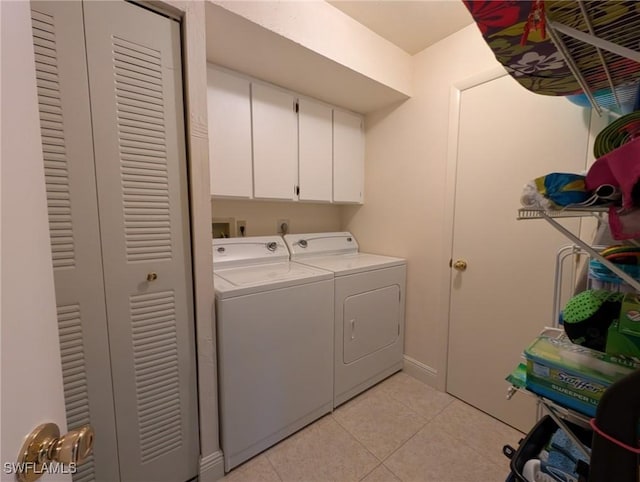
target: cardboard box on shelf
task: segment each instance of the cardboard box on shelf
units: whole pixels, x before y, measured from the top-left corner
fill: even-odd
[[[633,293],[627,293],[624,298],[622,304],[619,321],[619,332],[623,334],[640,337],[640,295]]]
[[[634,293],[627,293],[622,302],[619,319],[614,322],[609,328],[607,336],[607,341],[605,350],[608,354],[619,355],[626,355],[640,358],[640,303],[639,296]]]
[[[640,359],[603,353],[573,344],[566,338],[541,335],[532,342],[525,350],[525,356],[527,360],[527,373],[526,384],[528,389],[562,405],[594,417],[597,405],[603,393],[611,384],[640,367]]]

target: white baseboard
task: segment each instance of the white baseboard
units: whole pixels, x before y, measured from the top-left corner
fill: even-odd
[[[224,477],[224,469],[223,452],[218,451],[200,458],[199,476],[198,479],[199,482],[215,482],[223,477]]]
[[[404,354],[404,364],[403,371],[407,374],[434,388],[439,389],[439,383],[437,370],[414,359]]]

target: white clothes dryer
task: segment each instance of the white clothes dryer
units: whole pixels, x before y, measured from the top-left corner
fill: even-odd
[[[216,239],[213,242],[214,278],[218,347],[221,438],[226,472],[332,410],[333,388],[333,273],[289,261],[289,253],[283,239],[277,236]]]
[[[404,259],[359,252],[357,241],[349,232],[335,232],[333,233],[291,234],[284,237],[291,253],[291,260],[309,266],[334,272],[334,408],[392,374],[403,368],[406,263]]]

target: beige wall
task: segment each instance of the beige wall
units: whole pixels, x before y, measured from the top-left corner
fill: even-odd
[[[232,217],[238,220],[246,221],[247,235],[251,236],[276,234],[277,221],[281,219],[289,219],[290,233],[300,233],[334,231],[341,231],[341,205],[310,204],[290,202],[275,202],[231,200],[213,199],[212,204],[213,218],[225,218]]]
[[[443,390],[445,380],[448,313],[442,288],[442,279],[449,276],[448,258],[444,244],[445,209],[449,104],[452,84],[496,67],[497,63],[475,25],[471,25],[414,56],[413,97],[397,106],[368,115],[365,120],[366,136],[365,203],[362,207],[343,207],[343,227],[353,232],[363,251],[401,256],[408,259],[405,354],[423,366],[424,372],[432,375],[429,382]]]

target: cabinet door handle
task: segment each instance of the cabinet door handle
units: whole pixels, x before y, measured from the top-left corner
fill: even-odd
[[[351,335],[350,339],[353,340],[355,340],[355,319],[351,319],[353,320],[350,320],[351,330]]]

